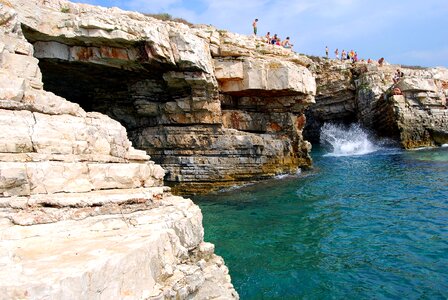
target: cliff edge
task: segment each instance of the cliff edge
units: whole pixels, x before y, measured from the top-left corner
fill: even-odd
[[[439,146],[448,143],[448,69],[440,67],[436,68],[409,67],[385,63],[380,65],[377,61],[352,63],[348,61],[331,60],[320,58],[314,58],[313,73],[316,77],[317,85],[316,104],[309,107],[306,113],[307,117],[307,122],[304,134],[306,139],[318,142],[320,127],[327,122],[350,123],[357,122],[380,137],[390,138],[398,142],[404,149]],[[394,81],[394,76],[398,69],[402,73],[402,77]]]
[[[164,170],[152,161],[144,151],[134,149],[127,136],[126,129],[115,120],[96,112],[87,112],[78,104],[70,102],[43,89],[42,75],[33,46],[24,37],[22,18],[46,17],[36,3],[1,0],[0,5],[0,234],[0,299],[239,299],[222,258],[214,255],[214,246],[203,241],[202,215],[199,208],[190,200],[172,195],[169,188],[163,186]]]
[[[314,77],[307,67],[312,61],[289,50],[268,44],[260,38],[239,35],[204,25],[189,26],[174,22],[163,22],[136,12],[128,12],[115,8],[108,9],[58,0],[38,1],[14,0],[24,37],[33,45],[34,57],[38,59],[45,89],[80,105],[84,110],[104,113],[125,126],[135,147],[144,151],[167,171],[165,181],[174,187],[174,191],[186,194],[197,193],[257,180],[284,173],[295,173],[297,169],[311,166],[310,144],[303,139],[302,132],[305,121],[304,111],[314,100],[316,86]]]

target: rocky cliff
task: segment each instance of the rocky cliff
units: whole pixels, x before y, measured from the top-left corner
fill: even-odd
[[[108,9],[56,0],[40,1],[14,0],[24,37],[33,45],[34,57],[38,59],[45,89],[80,105],[84,110],[104,113],[125,126],[135,147],[144,150],[167,171],[166,182],[176,185],[174,190],[186,193],[194,193],[269,177],[281,173],[295,173],[298,168],[311,166],[310,145],[303,139],[302,132],[305,122],[304,110],[313,102],[316,88],[315,79],[306,67],[312,61],[289,50],[267,44],[260,39],[234,34],[204,25],[189,26],[173,22],[164,22],[133,12],[127,12],[114,8]]]
[[[40,24],[50,32],[59,27],[61,31],[69,20],[62,17],[52,24],[43,25],[38,21],[54,14],[63,16],[58,5],[64,2],[44,1],[49,7],[45,10],[32,1],[1,1],[0,6],[0,282],[0,299],[238,299],[222,259],[214,254],[214,246],[203,241],[202,215],[199,208],[190,200],[175,196],[163,184],[164,170],[152,161],[144,151],[134,149],[128,139],[126,129],[118,122],[97,112],[86,112],[79,104],[71,102],[43,89],[41,68],[57,68],[61,74],[61,86],[71,87],[70,92],[81,97],[97,91],[105,97],[113,97],[104,89],[120,83],[119,79],[95,78],[104,71],[122,70],[117,66],[104,70],[100,67],[87,70],[87,77],[77,78],[86,70],[83,62],[71,62],[62,50],[74,47],[69,36],[60,38],[68,43],[55,46],[50,38],[41,42],[45,47],[30,44],[24,36],[46,36],[33,32],[30,26]],[[116,62],[111,53],[122,55],[123,48],[104,48],[111,62]],[[105,80],[104,85],[98,85],[98,91],[90,90],[89,80]],[[83,50],[98,54],[98,48],[90,47],[86,38]],[[60,55],[51,59],[40,61],[36,57]],[[126,69],[124,65],[120,78],[126,82]],[[80,104],[85,105],[93,98],[81,98]],[[197,81],[204,82],[210,79],[199,76]],[[58,86],[53,77],[48,85]],[[51,72],[43,77],[51,78],[57,74]]]
[[[391,79],[396,66],[360,63],[354,64],[317,58],[313,60],[282,48],[266,44],[261,39],[234,34],[204,25],[189,26],[173,22],[163,22],[138,13],[71,3],[63,0],[0,0],[0,157],[1,297],[8,299],[37,298],[160,299],[164,298],[197,299],[215,298],[226,299],[238,298],[222,259],[214,254],[213,245],[203,242],[202,216],[199,209],[189,200],[172,195],[169,188],[163,186],[163,179],[185,193],[195,193],[260,179],[310,166],[310,145],[302,135],[306,123],[310,138],[316,138],[320,125],[327,121],[358,122],[380,134],[397,138],[407,148],[448,143],[447,116],[448,70],[403,68],[405,75],[396,85]]]
[[[316,104],[307,111],[307,126],[305,130],[305,137],[314,141],[319,141],[319,128],[326,122],[334,122],[347,123],[358,122],[366,128],[382,137],[388,137],[397,141],[406,149],[421,147],[442,145],[448,143],[448,109],[446,100],[448,95],[448,70],[444,68],[433,68],[407,67],[395,65],[361,62],[354,64],[347,61],[340,61],[314,58],[313,72],[316,76],[317,84]],[[394,83],[393,76],[398,68],[405,74],[398,82]]]

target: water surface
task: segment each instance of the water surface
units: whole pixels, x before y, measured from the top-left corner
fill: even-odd
[[[314,150],[313,154],[315,169],[300,176],[272,180],[243,188],[194,198],[195,202],[200,205],[204,216],[205,239],[215,244],[217,253],[223,256],[229,268],[232,280],[242,299],[448,299],[448,147],[431,150],[407,151],[383,148],[365,155],[329,156],[326,150]]]

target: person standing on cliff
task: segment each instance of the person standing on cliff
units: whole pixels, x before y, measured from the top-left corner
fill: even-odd
[[[327,45],[325,49],[326,55],[327,60],[329,57],[329,50]]]
[[[252,27],[253,25],[253,30],[255,37],[257,34],[257,26],[258,18],[256,18],[253,22]]]
[[[335,56],[336,57],[334,58],[339,59],[339,51],[337,47],[335,51],[334,50]]]

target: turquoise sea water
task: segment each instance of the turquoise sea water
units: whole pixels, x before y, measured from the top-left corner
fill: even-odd
[[[205,240],[215,243],[217,254],[223,256],[229,268],[233,283],[242,299],[448,299],[448,147],[432,150],[406,151],[394,149],[381,149],[361,156],[326,156],[327,150],[314,150],[313,155],[315,169],[298,176],[272,180],[234,190],[192,198],[201,208],[204,216]]]

